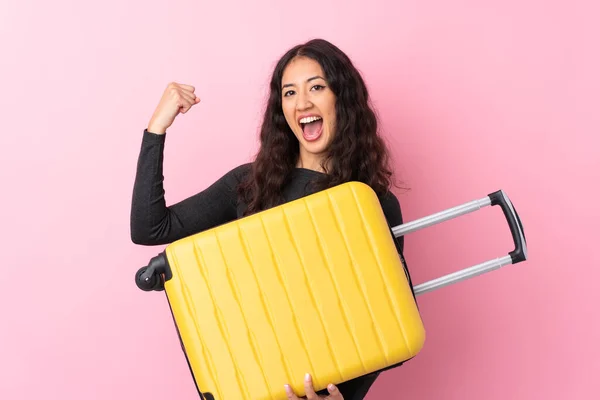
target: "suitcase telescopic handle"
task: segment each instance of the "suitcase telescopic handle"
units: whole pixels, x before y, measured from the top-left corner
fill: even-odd
[[[518,214],[509,198],[506,195],[504,191],[500,190],[488,195],[491,201],[491,205],[494,206],[499,205],[501,208],[504,214],[510,229],[515,247],[515,249],[509,253],[512,260],[512,265],[527,260],[527,253],[526,240],[522,224]]]
[[[500,206],[510,229],[515,248],[506,255],[502,257],[490,260],[415,286],[413,289],[416,295],[422,294],[448,285],[462,281],[511,264],[515,264],[525,261],[528,257],[526,240],[522,223],[516,210],[509,198],[503,190],[498,190],[481,199],[474,200],[460,205],[392,228],[394,236],[399,237],[407,234],[481,209],[488,206]]]

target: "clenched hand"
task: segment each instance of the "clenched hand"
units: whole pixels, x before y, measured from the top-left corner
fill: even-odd
[[[148,126],[149,131],[156,134],[164,134],[167,129],[171,126],[175,119],[180,114],[185,114],[191,107],[200,102],[200,100],[196,95],[194,86],[172,82],[168,85],[163,94],[158,105],[153,114]]]

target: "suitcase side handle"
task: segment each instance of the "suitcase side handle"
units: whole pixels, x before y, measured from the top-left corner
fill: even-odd
[[[528,256],[526,240],[522,223],[514,206],[503,190],[498,190],[483,198],[468,202],[422,218],[393,227],[392,232],[395,237],[403,236],[407,234],[476,211],[488,206],[500,206],[509,226],[515,247],[508,255],[478,264],[418,285],[413,288],[415,295],[419,295],[458,282],[489,272],[507,265],[519,263],[525,261]]]

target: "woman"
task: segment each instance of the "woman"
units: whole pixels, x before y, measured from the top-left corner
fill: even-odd
[[[200,101],[193,86],[173,83],[167,87],[143,135],[133,195],[131,219],[131,237],[136,244],[151,245],[165,244],[230,221],[310,194],[322,189],[353,180],[365,182],[377,192],[388,223],[393,226],[403,223],[398,199],[390,192],[392,174],[388,165],[388,153],[379,135],[376,117],[370,106],[368,91],[359,73],[345,54],[329,42],[318,39],[296,46],[283,55],[277,64],[270,83],[270,93],[260,135],[260,149],[254,161],[234,168],[204,190],[167,208],[164,197],[162,167],[165,134],[178,114],[187,112]],[[308,399],[362,399],[379,374],[371,374],[335,386],[331,385],[319,396],[313,391],[310,374],[305,379]],[[296,395],[286,386],[289,399],[297,399]],[[403,242],[401,238],[397,242],[399,252],[403,250]]]

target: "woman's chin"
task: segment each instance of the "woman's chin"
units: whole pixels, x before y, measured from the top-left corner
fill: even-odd
[[[312,142],[302,142],[303,152],[309,155],[315,156],[324,154],[328,148],[328,144],[326,140],[320,140]]]

